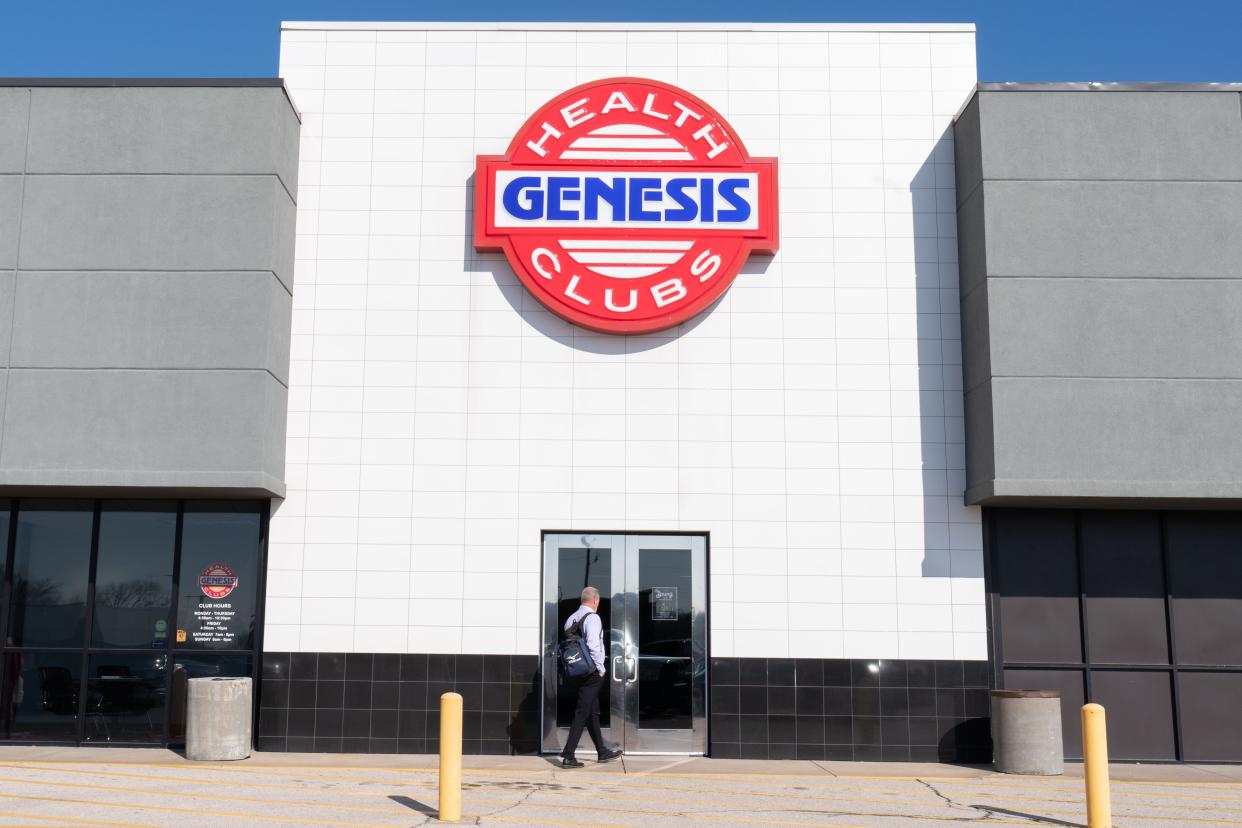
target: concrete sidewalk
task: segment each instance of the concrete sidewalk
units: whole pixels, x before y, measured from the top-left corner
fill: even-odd
[[[719,760],[703,758],[636,757],[568,772],[541,757],[465,757],[464,763],[464,822],[481,825],[578,825],[659,826],[675,824],[852,826],[859,828],[966,823],[1078,826],[1085,822],[1081,765],[1068,765],[1066,776],[1046,778],[1006,776],[981,767],[923,764]],[[435,822],[436,756],[259,753],[240,763],[193,763],[170,751],[138,749],[0,747],[0,825],[114,825],[160,826],[255,825],[410,826]],[[1242,825],[1242,766],[1114,765],[1112,794],[1115,826],[1171,826]]]

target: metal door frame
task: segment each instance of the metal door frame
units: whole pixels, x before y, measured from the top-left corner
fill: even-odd
[[[541,752],[560,752],[564,739],[557,725],[558,666],[556,660],[556,645],[559,639],[558,586],[556,579],[559,546],[549,546],[549,541],[558,535],[579,548],[607,548],[611,551],[612,613],[608,658],[608,678],[613,688],[610,694],[610,726],[602,729],[606,740],[622,746],[631,754],[707,756],[708,736],[710,627],[707,616],[709,607],[710,535],[705,532],[648,530],[591,532],[546,529],[541,536],[541,572],[543,603],[541,619],[541,667],[543,671],[541,715]],[[702,640],[702,652],[692,652],[691,674],[700,676],[701,693],[692,693],[690,740],[696,751],[660,749],[658,731],[639,727],[638,693],[625,691],[636,683],[639,653],[634,650],[638,627],[638,553],[644,538],[668,538],[691,553],[692,640]],[[676,730],[677,740],[685,730]]]

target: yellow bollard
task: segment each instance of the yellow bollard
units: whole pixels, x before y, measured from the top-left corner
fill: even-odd
[[[1084,759],[1084,773],[1086,789],[1088,828],[1112,828],[1105,708],[1096,702],[1083,705],[1081,712]]]
[[[461,819],[461,772],[463,697],[454,691],[441,695],[440,720],[439,790],[438,819],[442,822],[453,822]]]

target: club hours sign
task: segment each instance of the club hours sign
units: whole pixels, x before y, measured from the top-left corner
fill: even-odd
[[[705,102],[674,86],[642,78],[613,78],[575,87],[542,106],[519,130],[504,156],[478,156],[476,173],[475,245],[478,250],[502,250],[525,287],[552,311],[574,323],[604,333],[631,334],[661,330],[692,318],[724,293],[751,252],[777,251],[777,159],[750,157],[733,128]]]
[[[233,645],[237,637],[235,626],[236,611],[232,603],[222,602],[232,594],[239,584],[239,578],[230,567],[222,563],[212,563],[198,575],[198,587],[207,600],[200,600],[193,614],[198,627],[191,632],[191,640],[195,645],[226,647]]]

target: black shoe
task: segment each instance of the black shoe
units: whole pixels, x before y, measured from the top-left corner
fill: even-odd
[[[585,766],[584,763],[577,760],[571,757],[563,757],[561,763],[561,767],[566,769],[581,768]]]
[[[623,753],[621,749],[612,749],[598,755],[598,761],[601,763],[607,762],[621,757]]]

